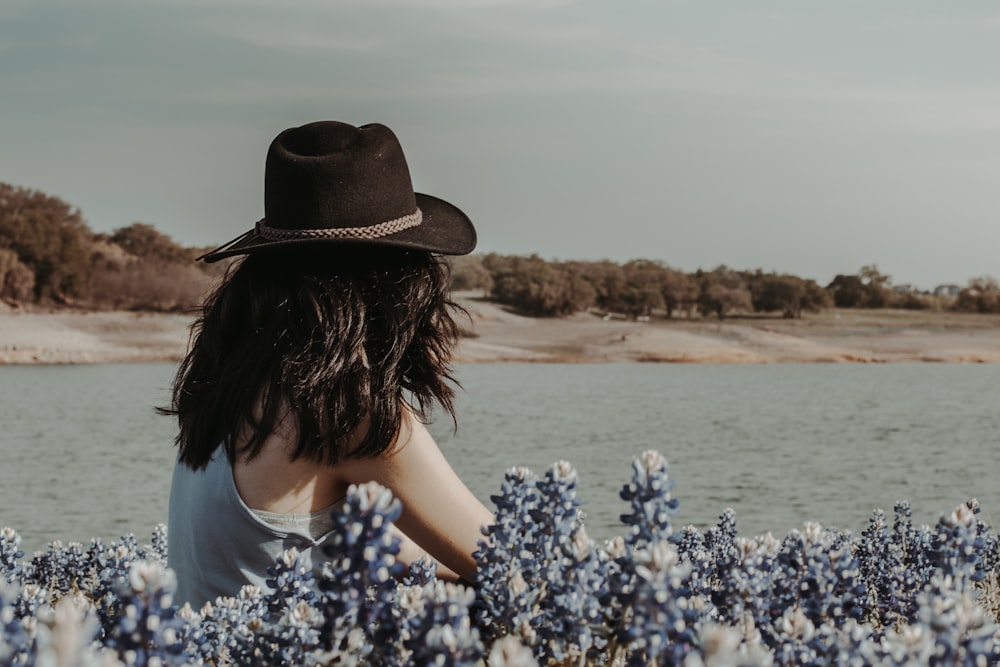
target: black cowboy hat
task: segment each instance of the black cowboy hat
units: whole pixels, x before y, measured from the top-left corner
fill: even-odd
[[[476,245],[476,232],[469,218],[458,208],[441,199],[413,191],[410,175],[400,144],[391,130],[383,125],[371,124],[358,127],[334,121],[321,121],[282,131],[271,143],[265,164],[265,217],[250,231],[199,258],[211,263],[230,256],[271,248],[320,243],[370,243],[420,249],[443,254],[458,255],[470,253]]]

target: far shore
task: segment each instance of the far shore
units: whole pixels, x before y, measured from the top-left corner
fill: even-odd
[[[470,315],[458,319],[465,333],[454,355],[459,363],[525,362],[603,363],[612,362],[738,363],[827,362],[881,363],[890,362],[951,362],[1000,363],[1000,315],[888,310],[831,310],[794,319],[756,316],[723,319],[693,317],[657,318],[641,322],[582,313],[563,318],[531,318],[515,315],[496,305],[466,294],[457,298]],[[192,315],[66,310],[26,310],[0,309],[0,364],[60,364],[177,361],[184,357]]]

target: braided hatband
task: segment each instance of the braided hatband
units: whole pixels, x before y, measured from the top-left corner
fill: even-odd
[[[368,226],[360,227],[327,228],[319,229],[286,229],[267,226],[263,219],[256,223],[255,231],[258,236],[274,241],[304,239],[376,239],[391,235],[412,227],[420,225],[422,221],[422,212],[418,207],[414,213],[388,221]]]

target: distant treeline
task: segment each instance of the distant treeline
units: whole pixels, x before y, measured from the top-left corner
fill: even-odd
[[[61,199],[36,191],[0,183],[0,297],[9,304],[58,304],[103,309],[143,310],[164,312],[184,310],[198,303],[220,273],[220,267],[193,261],[204,249],[182,247],[148,224],[136,223],[107,234],[95,233],[85,224],[79,211]]]
[[[631,317],[713,316],[720,319],[733,314],[776,313],[789,318],[835,306],[841,308],[896,308],[920,310],[950,310],[985,313],[1000,313],[1000,285],[990,276],[975,278],[964,288],[952,285],[941,286],[933,292],[921,292],[909,286],[893,286],[888,275],[881,273],[875,265],[865,266],[856,274],[839,274],[826,287],[794,275],[732,269],[723,265],[709,271],[684,272],[652,260],[635,260],[622,264],[609,261],[547,261],[534,255],[529,257],[490,254],[453,258],[453,285],[456,290],[474,290],[523,314],[535,316],[560,316],[591,309]]]
[[[635,260],[622,264],[609,261],[547,261],[536,256],[510,256],[488,254],[451,258],[455,290],[474,290],[521,313],[534,316],[560,316],[592,309],[628,317],[723,316],[750,313],[776,313],[789,317],[834,306],[848,308],[894,308],[1000,312],[1000,287],[992,277],[975,278],[964,288],[956,287],[934,294],[896,286],[874,266],[863,267],[857,274],[839,275],[826,287],[794,275],[734,270],[722,265],[710,271],[683,272],[657,261]],[[147,223],[135,223],[108,234],[95,233],[86,225],[79,210],[58,198],[37,191],[0,183],[0,298],[9,304],[61,304],[92,308],[181,312],[198,304],[225,268],[226,262],[208,265],[192,261],[207,248],[182,247]]]

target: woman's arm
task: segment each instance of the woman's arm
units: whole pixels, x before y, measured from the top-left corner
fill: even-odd
[[[460,580],[459,575],[436,559],[432,557],[397,527],[396,525],[392,526],[394,534],[400,541],[400,550],[397,556],[397,560],[408,567],[412,564],[420,560],[427,560],[433,562],[435,566],[437,578],[447,581],[455,582]]]
[[[472,554],[477,548],[478,541],[484,538],[480,528],[493,522],[494,516],[467,488],[448,463],[427,429],[408,409],[404,409],[400,433],[392,451],[378,457],[350,461],[342,464],[346,481],[352,484],[375,481],[390,489],[401,502],[404,509],[397,523],[400,530],[437,561],[467,580],[471,579],[476,567]]]

